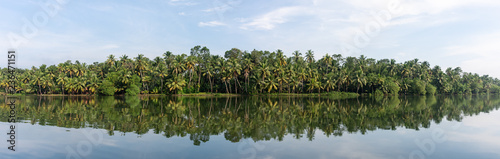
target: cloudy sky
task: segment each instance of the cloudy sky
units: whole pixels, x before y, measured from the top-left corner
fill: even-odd
[[[223,55],[225,51],[235,47],[244,50],[267,50],[274,51],[281,48],[289,57],[294,50],[304,51],[311,49],[315,52],[315,57],[319,58],[327,54],[340,54],[357,57],[362,54],[375,59],[392,58],[401,62],[416,58],[444,68],[451,67],[461,67],[464,71],[485,74],[500,78],[500,61],[500,19],[500,1],[496,0],[331,0],[206,0],[202,1],[188,0],[155,0],[125,1],[111,0],[107,1],[89,0],[24,0],[20,1],[0,0],[0,50],[14,49],[19,53],[17,66],[26,68],[43,64],[56,64],[69,60],[90,63],[97,61],[103,62],[110,53],[119,56],[126,54],[133,58],[142,53],[151,59],[169,50],[176,54],[189,53],[189,49],[196,45],[208,46],[212,54]],[[0,60],[0,66],[5,67],[7,59]]]

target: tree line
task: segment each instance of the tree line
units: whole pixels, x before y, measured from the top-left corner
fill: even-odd
[[[111,53],[104,62],[95,62],[90,64],[68,61],[54,65],[43,65],[29,69],[19,69],[15,72],[17,93],[26,94],[95,94],[106,95],[169,94],[180,94],[206,92],[215,93],[250,94],[291,93],[321,93],[337,91],[379,95],[412,94],[463,94],[500,93],[500,80],[487,76],[464,72],[459,68],[448,68],[443,71],[438,65],[433,67],[426,61],[422,62],[416,59],[400,63],[393,59],[386,59],[376,60],[362,55],[358,57],[344,57],[340,54],[326,55],[316,60],[313,50],[308,50],[303,54],[299,51],[294,51],[290,57],[286,56],[282,50],[266,51],[253,50],[249,52],[234,48],[225,52],[224,56],[211,54],[207,47],[196,46],[191,49],[189,54],[180,54],[176,55],[168,51],[157,57],[150,59],[142,54],[132,58],[125,55],[117,57]],[[0,88],[8,89],[7,68],[3,68],[0,77]]]

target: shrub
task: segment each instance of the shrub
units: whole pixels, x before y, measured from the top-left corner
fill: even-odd
[[[426,89],[427,94],[431,95],[435,95],[436,93],[437,88],[431,84],[427,84],[425,89]]]
[[[390,94],[397,95],[399,92],[400,88],[397,83],[396,83],[393,81],[388,81],[387,83],[386,81],[386,85],[388,90]]]
[[[382,96],[385,94],[379,89],[377,89],[374,93],[373,95],[376,96]]]
[[[137,96],[139,94],[140,90],[138,86],[134,84],[131,84],[126,90],[125,95],[128,96]]]
[[[104,80],[99,87],[98,91],[99,93],[99,94],[103,95],[110,96],[114,95],[116,89],[113,84],[113,83],[110,82],[106,80]]]
[[[500,86],[496,85],[492,85],[491,89],[490,90],[491,93],[500,93]]]
[[[412,92],[416,94],[425,95],[426,93],[426,87],[424,83],[425,82],[423,82],[420,80],[415,80],[412,82],[411,89],[412,87]]]

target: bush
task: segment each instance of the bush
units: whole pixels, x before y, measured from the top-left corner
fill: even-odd
[[[427,84],[425,89],[426,89],[427,94],[431,95],[435,95],[436,93],[437,88],[431,84]]]
[[[140,90],[138,86],[134,84],[130,85],[126,90],[126,91],[125,95],[128,96],[137,96],[139,94]]]
[[[113,84],[113,83],[110,82],[106,80],[104,80],[99,87],[98,92],[99,94],[103,95],[110,96],[114,95],[116,89]]]
[[[387,83],[386,81],[387,90],[388,90],[390,94],[396,95],[399,94],[400,86],[399,88],[398,84],[393,81],[388,81]]]
[[[491,90],[490,88],[490,93],[500,93],[500,86],[496,85],[492,85]]]
[[[412,87],[412,92],[416,94],[425,95],[426,93],[426,87],[424,83],[425,82],[423,82],[420,80],[415,80],[412,82],[411,89]]]
[[[372,94],[375,96],[384,96],[384,93],[379,89],[378,89]]]

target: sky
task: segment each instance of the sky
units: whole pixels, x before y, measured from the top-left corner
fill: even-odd
[[[199,0],[156,0],[126,1],[110,0],[106,1],[90,0],[0,0],[0,51],[15,50],[18,54],[16,67],[27,68],[44,64],[51,65],[76,60],[90,64],[94,62],[103,62],[111,53],[117,57],[125,54],[132,58],[141,53],[152,59],[168,51],[178,54],[184,53],[188,54],[190,49],[196,45],[207,46],[213,54],[223,55],[225,51],[235,48],[250,51],[254,49],[273,51],[281,48],[287,56],[291,56],[293,51],[298,50],[303,53],[313,49],[316,60],[327,54],[341,54],[345,57],[362,55],[376,59],[395,59],[399,62],[416,59],[430,62],[431,66],[438,65],[445,69],[449,67],[460,67],[465,71],[500,78],[500,61],[500,19],[500,1],[496,0],[311,0]],[[0,67],[7,67],[7,59],[3,56]]]

